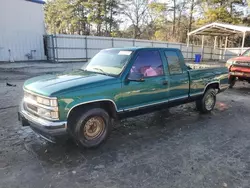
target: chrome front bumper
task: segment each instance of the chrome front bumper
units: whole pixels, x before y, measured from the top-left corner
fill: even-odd
[[[240,77],[250,78],[250,73],[240,72],[231,72],[229,73],[231,76]]]
[[[18,118],[22,125],[23,126],[30,126],[34,131],[40,135],[45,139],[51,142],[56,142],[57,138],[66,136],[67,135],[67,122],[65,121],[58,121],[54,122],[43,119],[36,116],[24,110],[23,105],[21,103],[18,114]]]

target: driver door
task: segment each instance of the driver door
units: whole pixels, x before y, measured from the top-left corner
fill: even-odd
[[[153,105],[154,104],[165,102],[167,101],[168,83],[167,79],[168,79],[165,75],[165,70],[159,50],[140,50],[137,54],[129,73],[128,78],[133,76],[133,74],[141,75],[143,80],[141,81],[132,81],[127,79],[123,82],[122,89],[122,94],[120,102],[120,107],[126,111],[129,111],[138,109]]]

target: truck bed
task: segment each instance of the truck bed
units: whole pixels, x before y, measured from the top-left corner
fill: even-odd
[[[207,63],[203,62],[205,63],[187,63],[185,64],[193,69],[203,69],[212,68],[221,67],[225,67],[225,63],[217,62],[210,63],[206,62]]]
[[[200,68],[202,69],[196,68],[198,69],[192,69],[187,72],[189,72],[190,82],[190,95],[194,95],[202,92],[206,89],[206,85],[209,83],[212,83],[219,84],[219,88],[223,88],[228,86],[228,69],[225,67],[210,67],[208,68],[204,67]]]

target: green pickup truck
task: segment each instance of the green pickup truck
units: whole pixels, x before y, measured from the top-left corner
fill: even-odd
[[[165,48],[115,48],[102,50],[80,69],[72,72],[52,75],[44,75],[29,79],[24,84],[24,97],[21,103],[18,116],[23,126],[29,126],[37,133],[49,141],[54,142],[58,139],[67,136],[73,138],[77,144],[86,147],[95,147],[102,143],[108,136],[112,129],[113,120],[132,116],[195,101],[198,110],[203,113],[210,112],[214,108],[216,101],[216,94],[221,92],[228,88],[228,69],[225,67],[206,69],[193,70],[185,64],[183,56],[179,49]]]

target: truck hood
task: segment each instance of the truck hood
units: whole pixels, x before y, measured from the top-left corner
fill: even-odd
[[[238,57],[236,57],[229,60],[232,61],[232,65],[237,66],[239,66],[250,67],[250,57],[240,56]]]
[[[24,84],[24,89],[39,94],[46,96],[55,96],[55,94],[63,92],[67,92],[67,90],[72,89],[80,89],[88,87],[92,87],[100,85],[109,84],[117,80],[117,78],[105,75],[79,70],[76,71],[68,73],[65,73],[52,75],[48,75],[38,76],[27,80]]]
[[[248,62],[246,61],[250,62],[250,57],[242,56],[238,56],[240,57],[231,58],[230,60],[235,61],[237,61]]]

